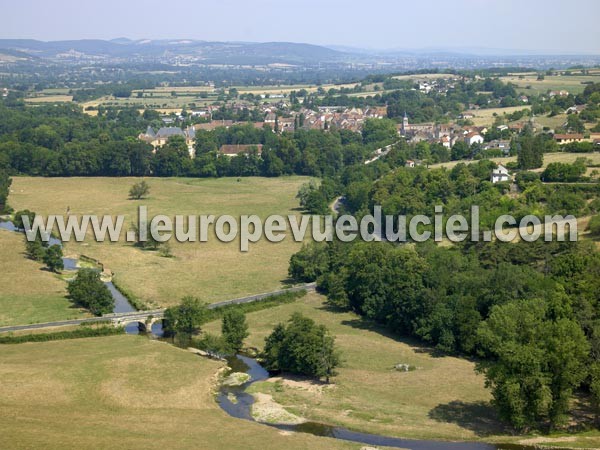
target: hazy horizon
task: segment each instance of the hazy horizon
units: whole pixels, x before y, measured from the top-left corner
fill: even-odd
[[[347,1],[332,0],[324,4],[315,0],[304,0],[301,7],[287,8],[272,0],[256,0],[252,3],[229,0],[206,4],[191,0],[181,0],[174,8],[156,0],[123,2],[112,0],[82,4],[71,0],[55,0],[49,9],[47,2],[24,0],[3,6],[3,16],[11,19],[4,22],[0,38],[13,39],[36,39],[45,41],[89,39],[109,40],[122,37],[134,40],[145,39],[187,39],[211,41],[290,42],[380,50],[398,49],[415,50],[440,49],[469,49],[512,50],[520,52],[600,54],[600,29],[594,26],[594,18],[600,14],[600,3],[595,0],[575,0],[570,2],[533,0],[526,2],[511,0],[490,4],[483,0],[456,0],[451,3],[433,0],[424,5],[387,0],[375,0],[366,7],[349,7]]]

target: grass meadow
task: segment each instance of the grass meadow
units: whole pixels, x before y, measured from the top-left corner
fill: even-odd
[[[45,270],[43,264],[28,259],[25,255],[24,235],[0,229],[0,326],[5,326],[44,322],[78,318],[86,315],[83,310],[73,307],[71,302],[66,298],[66,283],[57,276]]]
[[[519,92],[525,94],[540,94],[545,93],[550,90],[565,90],[572,94],[577,94],[582,93],[585,88],[587,82],[596,82],[600,81],[600,74],[596,73],[591,75],[553,76],[547,76],[542,80],[537,80],[537,74],[520,75],[511,75],[499,78],[505,83],[509,82],[516,85]]]
[[[212,395],[217,373],[224,363],[205,359],[165,343],[137,336],[119,336],[0,346],[0,430],[4,444],[13,449],[42,448],[49,449],[124,448],[164,449],[173,447],[195,449],[230,449],[243,447],[250,449],[360,449],[360,445],[307,435],[287,434],[266,426],[232,418],[220,409]]]
[[[471,120],[475,126],[488,126],[492,125],[497,115],[501,117],[505,114],[511,114],[517,111],[526,110],[531,109],[531,106],[527,105],[521,105],[523,106],[509,107],[490,108],[484,109],[480,109],[472,111],[468,111],[466,112],[475,115]],[[525,117],[522,121],[527,119]]]
[[[72,241],[66,245],[66,253],[94,257],[115,273],[118,285],[142,300],[148,306],[168,306],[178,303],[184,295],[195,295],[208,302],[212,302],[280,289],[286,279],[289,257],[301,247],[289,237],[280,243],[271,243],[264,239],[250,246],[250,252],[240,253],[239,242],[221,243],[212,235],[206,243],[195,242],[179,243],[173,239],[170,243],[173,258],[162,257],[155,251],[142,250],[125,241],[124,233],[119,243],[98,243],[90,237],[81,243]],[[14,177],[9,203],[16,210],[29,209],[42,214],[65,214],[69,207],[71,214],[126,215],[125,229],[137,220],[138,205],[147,205],[149,216],[164,214],[172,218],[176,215],[229,214],[235,217],[245,214],[255,214],[263,218],[273,214],[300,214],[295,196],[300,186],[309,179],[304,177],[196,179],[146,179],[151,188],[149,198],[138,201],[128,200],[129,187],[139,180],[132,178],[46,178]]]
[[[593,164],[600,164],[600,152],[588,153],[575,153],[558,152],[554,153],[544,153],[543,168],[547,167],[547,165],[554,162],[573,163],[578,158],[585,158],[591,160]],[[479,160],[461,160],[459,161],[453,161],[435,164],[428,166],[432,169],[445,167],[443,168],[451,169],[460,163],[470,164]],[[489,158],[498,164],[504,164],[517,161],[517,156],[512,156],[510,157],[505,157]]]
[[[411,341],[397,340],[382,328],[368,325],[353,313],[332,311],[327,308],[321,295],[311,293],[297,302],[246,315],[251,335],[245,342],[250,346],[263,349],[264,339],[278,323],[286,321],[296,310],[325,326],[336,336],[336,342],[342,352],[343,364],[334,380],[335,386],[329,387],[317,384],[305,386],[276,382],[265,382],[252,386],[252,391],[268,393],[291,412],[308,419],[344,426],[355,430],[404,437],[448,439],[476,439],[475,432],[447,420],[438,420],[430,416],[453,408],[454,402],[465,404],[467,409],[492,421],[491,410],[487,405],[490,397],[484,386],[483,377],[476,375],[471,362],[453,357],[435,357],[426,349]],[[399,363],[409,364],[418,368],[410,372],[399,372],[392,368]],[[206,331],[219,333],[220,323],[211,323],[204,327]]]

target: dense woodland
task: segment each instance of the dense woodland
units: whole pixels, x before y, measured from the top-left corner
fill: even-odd
[[[476,163],[469,164],[459,163],[452,170],[440,169],[428,169],[424,167],[411,168],[399,167],[378,178],[374,183],[362,174],[358,173],[348,174],[345,186],[341,187],[345,194],[344,206],[346,211],[360,216],[372,211],[375,205],[380,205],[384,214],[391,215],[405,215],[408,219],[417,214],[434,214],[434,206],[439,205],[444,206],[444,215],[461,214],[470,218],[471,205],[480,206],[480,220],[482,229],[491,229],[497,217],[506,214],[511,214],[518,220],[529,214],[555,214],[583,216],[598,213],[600,209],[600,184],[576,184],[550,185],[542,183],[538,173],[525,171],[520,172],[517,180],[522,192],[517,196],[504,195],[511,189],[508,183],[492,184],[489,180],[490,172],[496,166],[492,161],[483,160]],[[548,170],[552,173],[554,166],[550,165]]]
[[[290,277],[307,282],[316,280],[333,307],[355,311],[366,318],[385,325],[398,335],[416,337],[440,352],[477,358],[477,367],[485,374],[500,415],[519,429],[551,429],[567,423],[570,399],[576,389],[588,393],[595,408],[600,403],[600,255],[593,242],[563,243],[559,242],[507,243],[462,242],[449,247],[428,243],[416,244],[366,243],[344,244],[335,241],[330,243],[311,243],[290,259]],[[539,173],[522,171],[517,175],[518,195],[506,195],[510,187],[505,183],[492,184],[488,181],[493,162],[484,160],[468,165],[461,163],[451,169],[404,168],[402,162],[414,149],[400,147],[390,153],[387,164],[396,167],[381,174],[382,165],[341,174],[339,190],[345,195],[342,211],[360,216],[373,212],[374,205],[382,205],[383,214],[413,216],[420,213],[433,217],[435,204],[444,206],[444,219],[455,213],[470,217],[471,205],[479,205],[481,229],[491,229],[499,215],[512,214],[518,221],[526,214],[572,214],[579,217],[600,212],[600,186],[596,184],[547,185],[541,182]],[[550,165],[541,176],[573,176],[572,171],[580,170],[580,162],[572,165]],[[593,216],[591,228],[600,233],[597,216]],[[305,185],[298,195],[306,198],[305,189],[324,189]],[[518,139],[525,141],[536,138],[525,135]]]
[[[306,281],[317,279],[321,290],[326,293],[331,306],[352,310],[367,318],[385,325],[400,336],[414,336],[444,353],[470,355],[478,358],[478,368],[485,373],[500,414],[519,429],[552,428],[565,423],[573,390],[580,388],[590,392],[594,402],[600,401],[600,308],[598,294],[600,290],[600,256],[591,243],[470,243],[444,248],[428,243],[411,246],[397,246],[386,243],[334,244],[310,244],[291,259],[290,275]]]
[[[484,372],[500,415],[520,430],[557,428],[567,423],[570,402],[575,391],[583,391],[600,415],[600,254],[590,240],[575,243],[541,242],[526,243],[464,242],[442,247],[429,243],[400,245],[388,243],[312,243],[290,258],[290,277],[307,282],[316,280],[333,307],[354,311],[368,319],[385,325],[398,335],[416,337],[439,352],[476,357],[478,370]],[[591,237],[600,235],[600,184],[571,183],[581,180],[584,162],[550,164],[543,173],[524,170],[541,166],[545,151],[552,151],[553,143],[545,137],[526,131],[513,140],[512,147],[518,149],[519,160],[515,164],[518,194],[509,195],[509,183],[489,183],[489,174],[495,164],[485,159],[471,164],[460,163],[451,169],[404,168],[404,161],[432,150],[425,146],[398,145],[381,164],[344,171],[337,179],[337,190],[345,195],[341,211],[361,216],[372,212],[375,205],[381,205],[384,215],[407,215],[407,221],[416,214],[434,215],[434,206],[443,205],[444,219],[455,213],[470,217],[472,205],[479,205],[481,230],[491,229],[497,217],[508,213],[518,220],[528,214],[572,214],[578,217],[593,215],[590,225]],[[327,190],[330,183],[325,181],[321,186],[304,186],[299,193],[300,200],[309,198],[306,191]],[[560,180],[566,184],[546,184],[541,181]]]

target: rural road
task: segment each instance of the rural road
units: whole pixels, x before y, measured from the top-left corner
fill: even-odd
[[[88,323],[103,322],[110,320],[125,318],[130,316],[147,315],[162,315],[165,309],[156,309],[158,310],[127,312],[129,313],[118,313],[108,314],[103,316],[43,323],[0,327],[0,333],[28,330],[40,329]],[[316,283],[308,283],[302,285],[276,291],[217,302],[209,305],[208,308],[213,309],[230,305],[239,304],[250,303],[264,299],[268,297],[289,292],[296,292],[304,290],[309,291],[313,291],[316,287]]]
[[[390,152],[394,145],[396,145],[399,141],[394,143],[378,149],[374,151],[375,155],[375,156],[370,159],[365,161],[364,164],[367,165],[375,161],[376,161],[382,157],[387,155]]]

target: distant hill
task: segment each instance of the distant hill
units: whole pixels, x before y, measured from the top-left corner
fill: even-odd
[[[351,54],[316,45],[281,42],[255,43],[239,42],[213,42],[189,40],[139,40],[135,41],[124,38],[118,38],[110,41],[100,40],[79,40],[53,41],[47,42],[28,39],[0,39],[0,47],[44,58],[54,58],[68,52],[74,52],[88,56],[121,57],[157,57],[168,54],[196,57],[213,64],[223,64],[314,63],[347,59]]]
[[[536,55],[534,51],[527,52],[501,49],[467,48],[446,49],[442,48],[407,49],[393,48],[385,50],[365,49],[337,46],[322,46],[303,43],[277,42],[220,42],[185,39],[135,40],[121,37],[110,40],[86,39],[82,40],[46,41],[27,39],[0,39],[0,49],[6,49],[0,63],[25,62],[30,59],[34,64],[82,62],[127,64],[134,63],[182,66],[193,64],[220,65],[267,65],[276,64],[300,66],[328,70],[335,66],[361,70],[400,71],[448,68],[524,67],[550,68],[571,67],[577,65],[594,66],[600,64],[600,55]]]
[[[27,54],[27,53],[12,49],[2,48],[0,46],[0,62],[10,62],[25,61],[35,59],[32,55]]]

